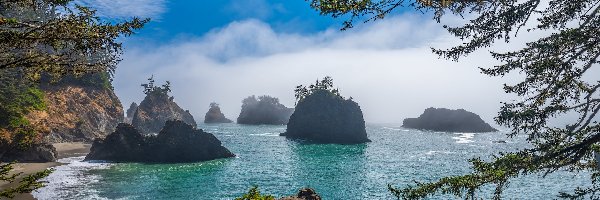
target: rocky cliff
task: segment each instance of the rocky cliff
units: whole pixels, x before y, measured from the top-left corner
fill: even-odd
[[[148,93],[144,100],[139,105],[132,119],[132,125],[142,133],[158,133],[168,120],[180,120],[196,128],[197,125],[192,115],[186,110],[184,110],[175,103],[172,98],[167,93],[156,90]]]
[[[134,162],[167,163],[196,162],[236,156],[220,144],[222,143],[213,135],[195,128],[182,121],[177,120],[175,121],[167,121],[164,127],[157,135],[145,136],[129,124],[119,124],[116,131],[107,136],[106,139],[98,139],[93,143],[90,153],[86,156],[85,160],[104,160],[118,162]]]
[[[288,137],[286,138],[307,140],[320,143],[356,144],[359,143],[370,142],[367,136],[362,112],[359,105],[351,99],[346,99],[327,90],[314,90],[311,94],[299,101],[294,112],[291,116],[288,124],[286,132],[280,135]]]
[[[493,132],[498,131],[484,121],[476,114],[462,109],[454,110],[443,108],[428,108],[417,118],[408,118],[403,121],[402,127],[426,130],[446,132],[469,132],[473,133],[484,132]]]
[[[44,141],[52,143],[57,142],[90,142],[97,138],[102,138],[114,131],[117,124],[123,122],[123,109],[120,101],[110,85],[96,85],[85,82],[76,81],[80,79],[66,79],[58,83],[52,84],[44,84],[40,87],[44,93],[44,99],[47,109],[29,113],[26,117],[35,127],[39,127],[42,131],[44,136]],[[82,77],[83,80],[88,77]]]
[[[285,107],[283,104],[279,103],[279,99],[274,97],[266,96],[262,96],[258,97],[258,100],[255,96],[251,96],[243,100],[242,108],[239,116],[237,119],[237,124],[250,124],[254,125],[263,124],[269,124],[278,125],[287,124],[290,116],[294,111],[294,109]]]
[[[216,103],[211,103],[210,106],[209,111],[206,113],[204,123],[229,123],[233,122],[233,121],[225,117],[223,113],[222,113],[218,104]]]

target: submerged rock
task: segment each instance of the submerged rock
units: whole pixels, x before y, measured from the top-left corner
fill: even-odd
[[[258,97],[258,100],[255,96],[251,96],[243,100],[242,108],[239,116],[237,119],[237,124],[250,124],[254,125],[265,124],[269,124],[278,125],[287,124],[291,114],[295,111],[293,108],[288,108],[280,103],[278,98],[267,96],[262,96]]]
[[[311,188],[304,188],[300,190],[299,190],[298,194],[294,196],[285,197],[278,199],[281,200],[321,200],[321,197],[317,194],[315,190]]]
[[[448,132],[468,132],[472,133],[487,132],[494,132],[498,130],[494,128],[481,119],[481,117],[471,112],[464,110],[465,109],[452,110],[444,108],[428,108],[417,118],[408,118],[403,121],[402,127],[409,128],[426,130]]]
[[[140,103],[132,119],[132,125],[142,133],[158,133],[168,120],[180,120],[196,128],[197,125],[192,115],[186,110],[181,109],[166,92],[156,90],[148,93],[144,100]]]
[[[231,120],[226,118],[223,113],[222,113],[218,104],[216,103],[211,103],[210,106],[209,111],[206,113],[204,123],[229,123],[234,122]]]
[[[131,125],[123,123],[118,125],[117,130],[109,135],[104,139],[99,139],[95,140],[89,153],[84,160],[104,160],[118,162],[137,162],[160,163],[176,163],[205,161],[222,158],[234,157],[235,155],[221,145],[221,143],[215,136],[200,129],[196,129],[182,121],[177,120],[166,122],[164,128],[155,136],[143,136],[137,129]]]
[[[359,105],[351,99],[345,99],[338,95],[326,90],[316,90],[307,96],[298,103],[294,112],[291,116],[288,124],[286,132],[280,135],[293,139],[301,139],[321,143],[355,144],[359,143],[370,142],[367,136],[362,112]]]

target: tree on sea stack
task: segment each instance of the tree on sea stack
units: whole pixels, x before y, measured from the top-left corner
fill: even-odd
[[[342,0],[311,0],[311,6],[323,14],[335,17],[351,16],[344,24],[344,28],[351,28],[354,20],[362,18],[368,21],[382,19],[399,7],[409,6],[421,11],[432,12],[437,22],[446,13],[461,15],[467,13],[475,18],[460,27],[446,27],[450,34],[467,41],[460,45],[446,50],[433,49],[433,52],[444,58],[456,60],[479,49],[489,47],[498,41],[511,42],[512,37],[518,37],[523,31],[553,33],[549,35],[527,43],[519,50],[508,52],[491,52],[492,57],[498,60],[501,64],[481,69],[482,73],[491,76],[502,76],[517,72],[524,76],[521,81],[513,85],[505,84],[504,88],[505,92],[519,96],[518,100],[503,103],[496,120],[500,124],[511,128],[510,137],[525,133],[532,147],[521,151],[498,154],[488,161],[477,158],[471,159],[473,172],[467,175],[446,177],[431,183],[419,183],[403,188],[388,187],[398,198],[409,199],[417,199],[426,198],[437,193],[451,194],[468,199],[477,198],[476,192],[483,186],[495,185],[493,199],[499,199],[511,179],[525,174],[541,174],[545,175],[561,170],[591,173],[590,187],[580,187],[569,193],[556,194],[564,198],[600,198],[600,175],[599,168],[593,157],[594,152],[600,151],[600,125],[597,120],[600,109],[600,81],[598,76],[590,74],[598,65],[600,54],[600,5],[598,1],[586,0],[526,0],[522,1],[510,0],[489,1],[485,0],[398,0],[382,1],[364,0],[360,1]],[[564,126],[552,126],[548,121],[567,114],[578,114],[579,118]]]
[[[291,139],[296,139],[307,140],[311,142],[324,143],[351,144],[365,143],[370,141],[367,137],[363,115],[359,105],[351,99],[346,99],[339,94],[339,90],[333,88],[333,81],[331,77],[327,76],[321,80],[317,80],[315,84],[309,85],[308,88],[301,85],[296,87],[295,91],[296,95],[296,108],[288,123],[286,132],[281,135]]]

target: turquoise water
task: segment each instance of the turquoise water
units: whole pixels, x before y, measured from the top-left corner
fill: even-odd
[[[62,160],[71,164],[58,167],[56,172],[48,178],[49,186],[34,193],[38,199],[232,199],[247,191],[253,185],[258,185],[262,192],[284,197],[293,194],[302,187],[312,187],[325,199],[395,199],[387,190],[387,185],[404,186],[415,180],[422,181],[434,181],[443,176],[464,174],[470,172],[468,158],[478,157],[487,158],[492,154],[501,151],[513,151],[527,146],[522,137],[506,139],[504,133],[458,134],[420,131],[400,128],[396,125],[367,125],[367,131],[372,142],[359,145],[304,144],[278,137],[279,133],[285,131],[285,126],[251,126],[232,124],[200,125],[204,130],[212,133],[221,140],[224,145],[237,155],[237,158],[226,159],[190,164],[119,164],[82,162],[80,157]],[[532,175],[512,181],[505,197],[511,199],[554,199],[559,191],[569,192],[578,185],[588,185],[589,179],[588,174],[576,174],[561,172],[542,179],[537,175]],[[480,198],[489,199],[492,187],[481,190]],[[455,198],[450,196],[437,196],[433,199],[444,199]],[[508,143],[493,143],[498,140],[504,140]]]

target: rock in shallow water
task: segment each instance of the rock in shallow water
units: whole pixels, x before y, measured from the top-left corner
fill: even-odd
[[[319,143],[355,144],[369,142],[366,131],[362,112],[359,105],[350,99],[345,99],[326,90],[317,90],[305,98],[297,104],[295,111],[290,118],[286,132],[280,135],[292,139],[301,139]]]
[[[281,200],[321,200],[321,197],[317,194],[315,190],[311,188],[304,188],[300,190],[296,196],[285,197],[278,199]]]
[[[144,136],[130,124],[119,124],[116,131],[107,136],[104,140],[98,139],[94,142],[89,153],[84,160],[104,160],[118,162],[137,162],[160,163],[176,163],[205,161],[222,158],[234,157],[235,155],[221,145],[221,143],[214,135],[205,132],[200,129],[196,129],[182,121],[177,120],[175,121],[167,121],[161,131],[155,136]]]
[[[498,131],[484,121],[477,115],[464,109],[452,110],[444,108],[428,108],[417,118],[410,118],[404,119],[402,127],[409,128],[427,130],[449,132],[468,132],[472,133],[489,132],[493,132]]]

